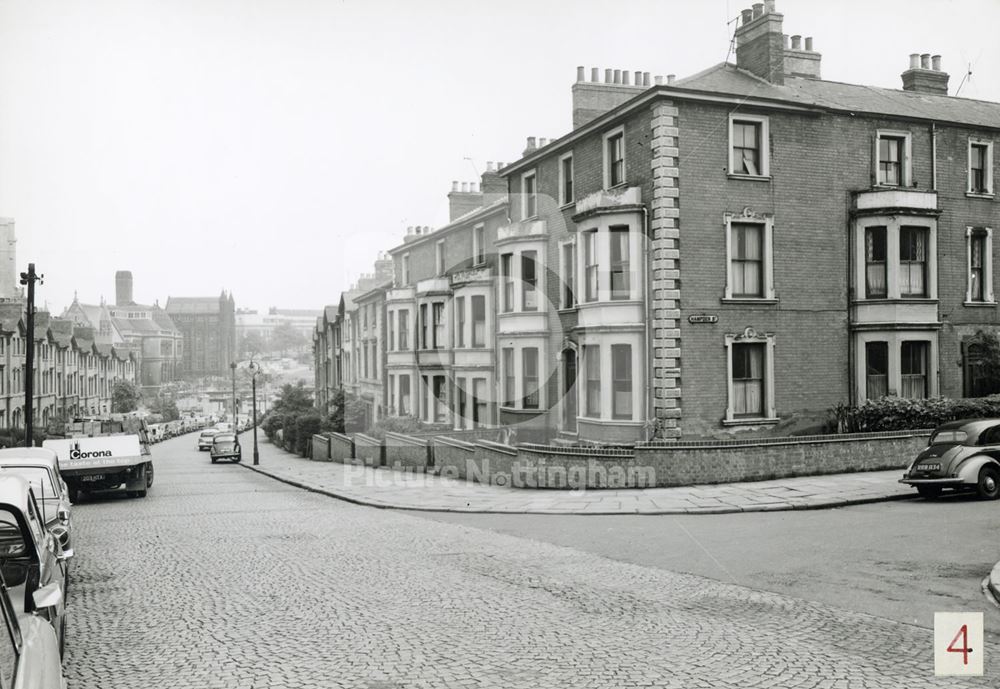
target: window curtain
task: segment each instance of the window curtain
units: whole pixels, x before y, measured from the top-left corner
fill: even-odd
[[[887,295],[885,249],[885,237],[884,232],[878,232],[869,229],[866,233],[866,296],[870,297],[877,296],[883,296]]]
[[[903,232],[900,244],[900,261],[899,286],[901,295],[921,296],[925,295],[926,237],[925,232],[912,230]]]
[[[735,402],[733,411],[737,415],[763,415],[763,378],[764,356],[763,345],[737,345],[734,354],[734,366],[733,381]]]
[[[762,227],[758,225],[740,225],[732,227],[733,272],[733,295],[745,295],[762,296]]]

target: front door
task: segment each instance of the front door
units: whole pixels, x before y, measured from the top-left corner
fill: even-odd
[[[563,352],[563,379],[564,383],[563,396],[563,431],[574,433],[577,431],[577,392],[575,388],[577,372],[576,350],[568,349]]]

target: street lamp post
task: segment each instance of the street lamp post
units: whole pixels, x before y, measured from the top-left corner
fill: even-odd
[[[34,263],[29,263],[27,272],[20,272],[20,285],[27,285],[26,320],[26,352],[24,385],[25,401],[25,447],[32,447],[34,428],[33,419],[34,391],[34,361],[35,347],[34,336],[35,308],[34,304],[35,282],[42,282],[44,277],[36,274]]]
[[[230,365],[232,373],[232,421],[233,431],[237,433],[237,413],[236,390],[236,364],[234,360]]]
[[[253,441],[253,465],[259,465],[259,456],[257,434],[256,378],[261,368],[251,358],[250,365],[252,385]]]

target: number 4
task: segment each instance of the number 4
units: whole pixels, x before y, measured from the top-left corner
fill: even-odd
[[[968,647],[968,626],[963,624],[949,645],[946,650],[953,653],[963,653],[963,665],[968,665],[968,654],[973,650]],[[961,647],[955,647],[956,642],[961,638],[962,640]]]

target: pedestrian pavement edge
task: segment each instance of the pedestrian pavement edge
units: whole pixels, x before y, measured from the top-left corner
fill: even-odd
[[[603,516],[624,515],[701,515],[814,510],[901,500],[914,499],[914,495],[902,494],[848,498],[821,499],[805,504],[787,503],[740,507],[734,506],[685,509],[648,509],[631,511],[611,510],[517,509],[488,509],[471,507],[419,506],[368,499],[350,493],[317,486],[248,464],[240,463],[245,468],[291,486],[337,499],[353,504],[381,509],[424,512],[481,514],[521,514]],[[997,583],[997,589],[1000,593],[1000,562],[994,571]]]

